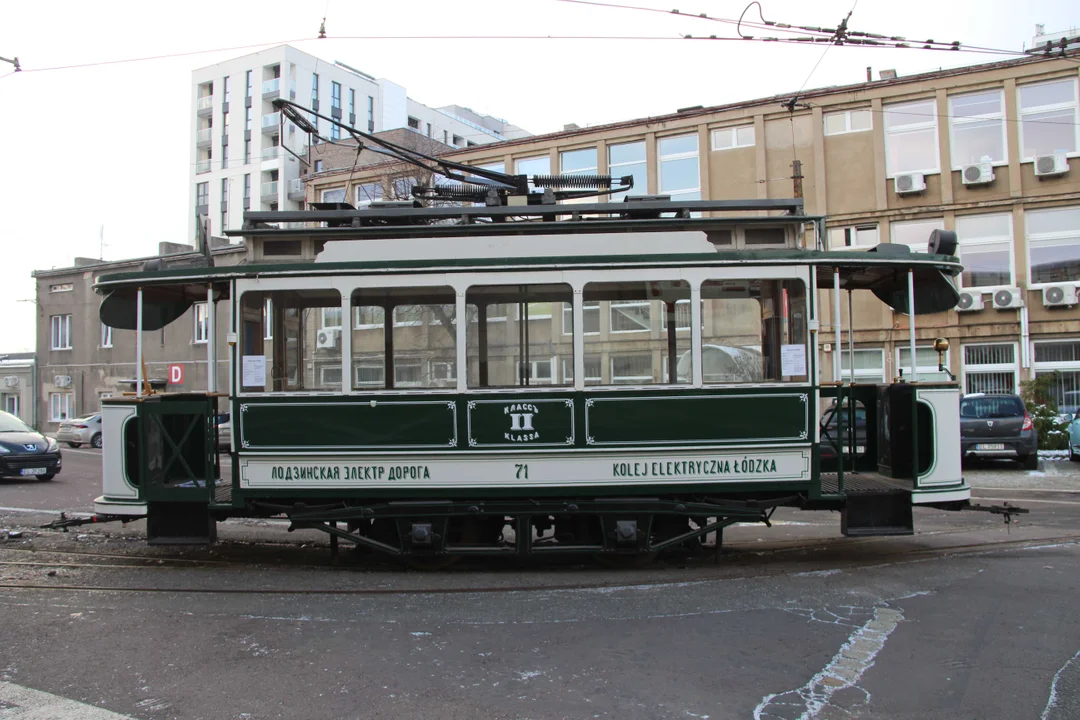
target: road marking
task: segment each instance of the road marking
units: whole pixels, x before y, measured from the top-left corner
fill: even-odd
[[[0,720],[132,720],[131,716],[123,715],[94,706],[8,682],[0,681]]]
[[[833,694],[840,690],[855,688],[863,693],[858,702],[863,705],[870,703],[870,693],[857,685],[864,673],[873,666],[876,656],[883,648],[888,637],[904,619],[902,612],[886,607],[875,607],[874,617],[855,630],[831,661],[802,687],[781,693],[766,695],[755,709],[753,717],[757,720],[773,717],[792,717],[796,711],[802,710],[798,715],[799,720],[810,720],[829,708]]]

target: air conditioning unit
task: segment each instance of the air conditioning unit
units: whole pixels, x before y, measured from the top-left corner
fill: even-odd
[[[317,349],[328,349],[332,350],[340,347],[341,329],[337,327],[327,327],[318,331],[317,340],[316,345]]]
[[[1014,309],[1023,307],[1023,300],[1021,290],[1017,288],[1008,288],[995,291],[993,295],[993,305],[995,309]]]
[[[65,388],[70,387],[71,383],[71,377],[63,375],[54,376],[53,381],[54,386],[61,388]]]
[[[955,309],[959,312],[976,312],[985,309],[985,304],[982,293],[978,291],[961,291],[959,294],[959,300]]]
[[[14,388],[18,386],[20,378],[17,376],[5,376],[4,379],[4,386],[10,388]]]
[[[991,164],[987,162],[964,166],[962,169],[962,183],[965,185],[978,185],[991,183],[995,178]]]
[[[1076,305],[1078,301],[1078,297],[1077,288],[1072,285],[1053,285],[1043,289],[1042,293],[1043,303],[1045,307],[1066,306]]]
[[[1068,162],[1064,153],[1057,153],[1052,155],[1036,156],[1034,163],[1034,173],[1036,177],[1051,177],[1063,175],[1068,172],[1069,168]]]
[[[896,176],[894,181],[896,193],[901,195],[921,192],[926,190],[925,176],[921,173],[909,173]]]

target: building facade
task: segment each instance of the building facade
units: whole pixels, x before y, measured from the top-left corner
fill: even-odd
[[[803,92],[789,111],[790,96],[779,96],[516,140],[448,153],[450,159],[514,173],[595,173],[634,177],[633,194],[660,194],[683,200],[790,197],[796,193],[792,162],[801,163],[801,186],[807,213],[828,215],[827,246],[866,250],[880,243],[901,243],[922,251],[933,228],[955,230],[959,236],[961,304],[953,311],[916,318],[917,344],[914,372],[922,379],[943,378],[931,341],[944,336],[952,342],[944,363],[968,391],[1018,391],[1020,381],[1055,372],[1057,401],[1065,404],[1080,387],[1080,135],[1080,67],[1074,58],[1030,58]],[[842,378],[877,383],[912,373],[907,317],[876,304],[856,307],[849,322],[846,297],[836,318],[830,291],[820,293],[824,331],[831,340],[837,322],[843,328]],[[307,177],[306,199],[370,196],[373,185],[390,192],[385,167],[329,170]],[[601,306],[596,309],[597,341],[659,335],[666,313]],[[606,381],[617,374],[610,352],[602,349],[593,365]],[[626,376],[665,373],[654,364],[625,370]],[[837,348],[828,345],[821,360],[828,380]],[[552,313],[552,333],[558,333],[558,313]]]
[[[2,379],[0,387],[0,410],[10,413],[32,426],[36,425],[37,419],[35,415],[34,390],[36,380],[35,353],[16,353],[0,354],[0,375]]]
[[[104,326],[98,315],[101,299],[92,289],[100,275],[141,270],[148,257],[116,262],[76,258],[74,267],[36,271],[36,344],[38,355],[36,391],[22,401],[26,408],[35,407],[37,427],[43,431],[55,431],[62,420],[100,411],[100,399],[133,390],[136,374],[136,332]],[[208,305],[204,302],[195,304],[186,315],[159,331],[144,333],[144,354],[149,379],[168,380],[168,366],[179,365],[183,368],[183,382],[169,386],[174,390],[207,388]],[[158,257],[168,265],[187,263],[200,256],[189,246],[161,243]],[[245,246],[224,244],[211,250],[215,265],[235,265],[245,257]],[[215,302],[215,324],[218,348],[224,347],[229,311]],[[219,350],[217,366],[219,387],[227,387],[228,374],[225,353]]]
[[[190,145],[190,214],[188,238],[195,238],[195,214],[209,216],[212,234],[239,227],[244,210],[298,209],[304,198],[301,176],[317,170],[306,163],[308,135],[283,118],[271,103],[278,98],[287,99],[367,133],[403,128],[453,147],[471,147],[525,136],[529,133],[504,121],[457,106],[435,109],[409,98],[404,87],[384,78],[376,78],[339,62],[330,63],[288,46],[283,45],[196,70],[192,74],[192,119]],[[312,115],[309,120],[325,138],[336,140],[347,136],[347,132]]]

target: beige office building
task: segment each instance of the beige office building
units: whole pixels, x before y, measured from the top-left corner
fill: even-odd
[[[780,96],[532,137],[449,153],[444,157],[515,173],[596,173],[635,177],[634,194],[662,194],[678,199],[782,198],[794,195],[793,160],[801,162],[806,213],[827,215],[829,248],[868,249],[880,243],[903,243],[922,251],[933,228],[957,230],[965,272],[960,279],[961,303],[956,310],[917,318],[916,370],[920,378],[941,377],[931,340],[942,335],[952,342],[946,363],[968,391],[1016,391],[1021,380],[1057,370],[1059,402],[1077,404],[1072,393],[1080,389],[1080,151],[1080,114],[1078,108],[1080,65],[1074,59],[1023,59],[803,92],[792,113],[782,105],[792,97]],[[661,342],[665,312],[606,303],[595,312],[596,353],[585,366],[606,382],[648,374],[659,380],[668,369],[641,359],[641,350]],[[849,361],[846,298],[839,318],[844,329],[842,375],[870,383],[890,380],[902,370],[911,375],[907,318],[876,302],[856,305],[854,368]],[[307,178],[307,202],[346,198],[356,206],[394,194],[385,166],[331,169]],[[532,376],[561,381],[558,348],[553,348],[551,366],[535,369]],[[831,293],[822,292],[823,322],[834,324]],[[553,312],[550,325],[551,339],[560,337],[560,312]],[[824,381],[831,374],[833,345],[823,354]]]

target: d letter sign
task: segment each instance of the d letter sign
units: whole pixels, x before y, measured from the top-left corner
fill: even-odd
[[[184,382],[184,365],[174,364],[169,366],[168,371],[168,383],[174,385],[182,385]]]

